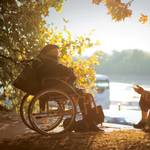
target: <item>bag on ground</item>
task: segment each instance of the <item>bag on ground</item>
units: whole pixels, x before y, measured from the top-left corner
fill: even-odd
[[[97,106],[98,112],[97,114],[95,107],[92,108],[92,114],[93,120],[97,123],[95,124],[99,124],[103,122],[104,122],[104,118],[105,118],[103,110],[101,106],[102,105],[99,105]]]

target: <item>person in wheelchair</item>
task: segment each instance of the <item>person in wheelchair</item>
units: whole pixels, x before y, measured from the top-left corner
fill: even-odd
[[[43,47],[37,56],[37,58],[41,60],[42,61],[42,65],[38,68],[36,72],[37,74],[37,80],[41,90],[42,88],[42,82],[43,78],[47,77],[69,77],[67,81],[77,92],[81,93],[85,92],[81,89],[77,88],[72,84],[75,82],[76,78],[73,68],[69,67],[67,67],[59,62],[58,60],[60,56],[59,55],[59,48],[57,45],[53,44],[49,44],[44,47]],[[87,109],[87,114],[82,113],[83,119],[84,120],[88,123],[90,132],[91,131],[102,131],[101,129],[96,126],[98,125],[94,122],[93,118],[93,114],[94,116],[91,105],[90,103],[86,105]],[[61,88],[70,94],[71,94],[71,91],[67,91],[70,89],[68,89],[59,83],[59,85],[58,85],[55,83],[55,88],[56,86]],[[81,112],[83,111],[84,107],[82,98],[80,98],[79,101],[79,105]],[[87,95],[85,95],[86,99],[90,99],[90,97],[87,93]],[[48,86],[54,86],[53,82],[52,84],[51,82]]]

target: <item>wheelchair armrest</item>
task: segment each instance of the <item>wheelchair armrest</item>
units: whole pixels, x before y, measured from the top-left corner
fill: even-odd
[[[43,86],[45,81],[50,80],[56,80],[61,82],[62,81],[66,83],[67,83],[67,81],[69,77],[52,77],[46,76],[48,77],[44,77],[42,80],[42,88]]]

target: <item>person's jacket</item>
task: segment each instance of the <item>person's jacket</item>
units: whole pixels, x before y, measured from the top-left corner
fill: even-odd
[[[71,85],[76,79],[76,77],[74,73],[72,68],[68,67],[67,67],[64,65],[60,63],[59,62],[57,58],[58,57],[50,56],[49,56],[43,53],[39,53],[37,57],[38,58],[42,61],[42,65],[38,68],[36,72],[37,76],[37,79],[40,86],[42,83],[42,79],[45,77],[69,77],[69,81],[68,81]]]

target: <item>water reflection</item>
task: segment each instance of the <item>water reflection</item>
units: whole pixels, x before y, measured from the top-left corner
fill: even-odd
[[[133,86],[137,86],[136,85],[135,81],[134,83],[130,83],[116,82],[110,82],[110,100],[113,101],[120,101],[122,102],[126,101],[124,102],[128,101],[128,102],[130,101],[135,102],[133,101],[138,102],[140,98],[140,95],[136,93],[133,89]],[[146,84],[138,84],[141,86],[146,90],[150,91],[150,83]]]

